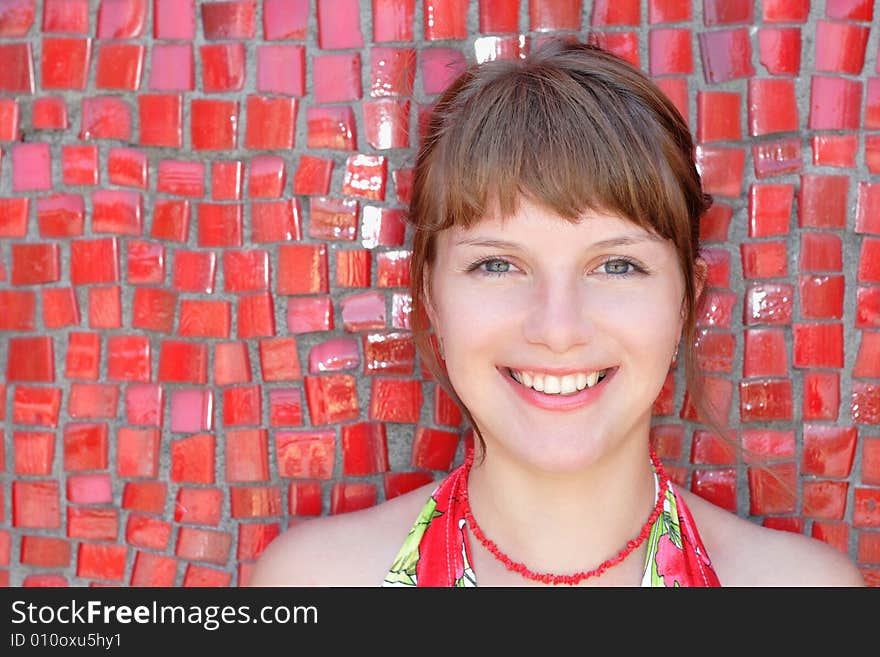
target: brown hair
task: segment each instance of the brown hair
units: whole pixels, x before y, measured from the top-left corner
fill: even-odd
[[[695,351],[696,318],[700,307],[694,277],[699,248],[699,219],[713,202],[702,190],[693,155],[693,142],[686,122],[665,94],[640,70],[598,47],[579,43],[549,41],[521,60],[499,60],[470,66],[443,93],[433,108],[416,161],[408,220],[415,232],[411,265],[412,326],[417,352],[434,377],[460,406],[484,450],[485,445],[468,410],[454,391],[436,348],[425,306],[425,292],[435,255],[435,235],[454,225],[467,228],[481,219],[490,207],[497,207],[503,217],[514,213],[522,195],[574,223],[586,209],[616,213],[674,243],[685,285],[683,351],[689,397],[708,424],[723,437],[724,433],[701,394]]]

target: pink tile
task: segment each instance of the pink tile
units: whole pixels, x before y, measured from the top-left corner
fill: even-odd
[[[309,351],[309,372],[313,374],[356,368],[360,363],[360,356],[357,342],[354,338],[346,337],[328,339],[316,345]]]
[[[153,0],[153,36],[157,39],[182,40],[191,41],[196,35],[195,0]]]
[[[700,33],[699,38],[701,58],[703,66],[704,76],[707,83],[719,83],[733,79],[753,76],[755,72],[751,62],[751,47],[748,29],[743,28],[728,30],[720,30]]]
[[[213,391],[201,389],[179,389],[171,391],[170,396],[171,431],[194,433],[202,431],[210,431],[213,426]]]
[[[292,39],[297,40],[304,40],[307,34],[310,11],[310,0],[264,0],[263,7],[263,33],[266,40]]]
[[[257,92],[281,94],[301,97],[305,95],[306,66],[305,61],[305,47],[300,45],[288,45],[263,45],[257,47]]]
[[[375,43],[402,41],[412,41],[414,20],[415,0],[372,0],[373,39]]]
[[[360,0],[317,0],[317,12],[318,42],[319,48],[327,50],[340,49],[358,49],[363,47],[364,43],[360,23]]]
[[[166,91],[190,91],[194,89],[195,64],[192,44],[168,43],[170,44],[158,43],[152,46],[151,55],[150,74],[148,86],[151,90]]]
[[[328,103],[358,100],[362,97],[361,74],[361,62],[360,53],[349,54],[317,55],[312,60],[312,71],[315,103]]]
[[[51,157],[50,144],[41,142],[16,144],[12,148],[12,189],[17,192],[24,191],[44,191],[52,189],[51,172]]]
[[[423,91],[427,95],[439,94],[464,70],[466,63],[463,54],[457,49],[435,47],[421,50],[419,52]]]

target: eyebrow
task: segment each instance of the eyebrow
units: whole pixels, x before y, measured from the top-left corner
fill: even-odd
[[[612,238],[592,243],[589,248],[605,248],[631,245],[646,242],[663,242],[665,238],[652,234],[648,233],[644,235],[629,235]],[[516,243],[502,240],[488,239],[478,238],[465,239],[456,243],[456,246],[481,246],[493,248],[524,250],[524,247]]]

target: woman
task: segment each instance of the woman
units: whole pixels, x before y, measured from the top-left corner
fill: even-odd
[[[354,585],[505,586],[538,585],[626,586],[647,585],[862,585],[860,573],[846,557],[815,539],[760,527],[671,485],[648,446],[652,409],[683,338],[689,391],[699,392],[693,344],[706,264],[699,256],[698,225],[711,200],[702,193],[687,125],[658,88],[641,71],[589,45],[549,43],[522,61],[500,61],[471,67],[452,84],[435,106],[416,164],[410,215],[415,230],[412,263],[413,328],[420,355],[462,407],[478,439],[465,464],[445,478],[367,510],[300,523],[268,546],[252,572],[251,585]]]

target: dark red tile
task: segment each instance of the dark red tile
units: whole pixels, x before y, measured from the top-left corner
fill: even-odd
[[[302,214],[298,198],[279,201],[265,202],[256,202],[251,204],[251,241],[256,243],[273,242],[285,242],[302,239]]]
[[[839,73],[854,75],[860,75],[864,66],[865,51],[869,34],[869,27],[833,21],[817,20],[815,26],[815,71]]]
[[[789,364],[786,335],[783,329],[761,328],[759,329],[746,329],[744,336],[743,377],[787,377]]]
[[[309,149],[320,149],[324,148],[342,150],[357,150],[357,132],[356,123],[353,111],[350,106],[338,106],[336,107],[308,107],[306,111],[307,115],[307,145]]]
[[[135,91],[140,87],[143,67],[145,49],[143,45],[124,43],[102,43],[98,51],[98,59],[95,83],[96,88]]]
[[[203,384],[207,383],[207,370],[208,360],[207,345],[203,343],[168,340],[162,340],[160,350],[158,381],[169,383],[175,382],[182,383]]]
[[[7,367],[6,374],[8,382],[18,381],[29,382],[51,382],[55,380],[53,339],[47,335],[39,337],[10,337],[7,344]]]
[[[259,340],[259,352],[261,373],[264,381],[280,381],[301,380],[302,376],[296,340],[294,337],[278,337]]]
[[[340,482],[335,482],[331,490],[331,514],[339,514],[368,508],[375,505],[377,500],[377,490],[375,484],[356,482]]]
[[[784,75],[797,76],[800,71],[801,34],[800,28],[758,29],[759,61],[770,75]]]
[[[9,92],[15,94],[19,93],[30,94],[34,93],[34,79],[32,47],[30,43],[2,43],[0,47],[0,60],[5,64],[0,75],[0,91]]]
[[[793,462],[775,465],[765,466],[767,470],[756,467],[749,468],[748,475],[750,506],[750,515],[782,514],[797,512],[797,496],[793,491],[797,491],[797,480],[796,466]]]
[[[357,476],[381,473],[389,470],[385,425],[380,422],[361,422],[353,424],[346,425],[341,428],[341,444],[343,453],[342,468],[343,476]]]
[[[792,420],[792,386],[790,380],[756,380],[754,381],[743,381],[739,383],[740,399],[740,421],[745,422],[781,420]]]
[[[271,94],[280,94],[301,97],[305,95],[306,67],[304,45],[263,45],[257,47],[257,92]]]
[[[745,23],[753,23],[753,3],[746,0],[703,0],[703,17],[705,26],[710,26]]]
[[[434,387],[434,423],[445,426],[459,427],[462,421],[463,416],[461,410],[446,391],[439,384],[435,384]]]
[[[755,72],[751,62],[751,47],[748,29],[744,28],[703,32],[699,34],[700,50],[704,76],[707,83],[719,83],[734,79],[753,76]]]
[[[288,299],[287,314],[287,330],[293,334],[333,330],[335,327],[333,305],[330,296],[316,296],[314,297],[296,297]]]
[[[204,34],[206,39],[211,40],[238,39],[252,39],[255,35],[256,0],[242,0],[238,1],[213,2],[201,6],[201,15]]]
[[[834,233],[822,231],[801,231],[800,236],[800,254],[798,267],[801,272],[817,272],[830,271],[837,272],[842,271],[842,243],[840,237]]]
[[[383,478],[383,488],[386,500],[392,499],[434,481],[432,473],[420,472],[394,472],[384,473]]]
[[[132,123],[130,106],[123,98],[106,96],[107,97],[87,97],[82,99],[81,114],[81,126],[79,138],[84,140],[95,139],[104,139],[130,141]]]
[[[688,75],[693,73],[693,57],[691,45],[691,33],[689,29],[683,28],[655,28],[650,30],[648,43],[649,63],[649,71],[652,76],[675,74],[681,74]]]
[[[862,85],[861,81],[829,76],[813,75],[811,79],[810,96],[810,110],[808,122],[808,128],[812,130],[859,130],[859,117],[862,98]]]
[[[44,96],[35,100],[31,107],[31,123],[34,128],[40,130],[66,130],[69,126],[67,106],[64,97],[58,96]]]
[[[217,93],[239,91],[243,88],[246,76],[246,63],[247,57],[244,43],[205,44],[199,47],[199,54],[201,62],[202,80],[202,89],[207,93]]]
[[[413,41],[413,33],[415,0],[372,0],[373,42],[406,41]]]
[[[800,139],[782,139],[782,140],[757,143],[752,145],[753,164],[756,178],[761,179],[784,174],[800,172],[803,168],[800,143]]]
[[[742,101],[740,94],[735,92],[701,91],[697,93],[697,140],[702,143],[716,141],[737,141],[742,139],[740,112]]]
[[[37,285],[55,282],[60,279],[60,251],[58,243],[13,243],[11,246],[12,266],[11,281],[12,285]]]
[[[377,279],[376,286],[381,288],[388,287],[404,287],[408,288],[410,284],[410,270],[411,252],[407,250],[399,251],[385,251],[377,254]]]
[[[804,377],[802,401],[802,415],[804,420],[820,420],[837,421],[839,412],[840,400],[840,374],[836,372],[818,372],[805,372]]]
[[[286,185],[286,176],[285,163],[283,157],[272,155],[261,155],[253,157],[250,161],[248,175],[248,196],[252,198],[280,198]]]
[[[350,156],[347,160],[342,190],[343,194],[358,196],[372,200],[381,201],[385,199],[385,194],[387,175],[387,160],[385,156],[359,154]]]
[[[380,377],[374,377],[371,381],[369,415],[370,419],[391,422],[418,423],[422,402],[421,381]]]
[[[460,440],[459,433],[452,431],[447,431],[420,426],[416,428],[412,451],[411,463],[412,467],[433,470],[447,471],[451,469]]]
[[[420,66],[422,81],[422,87],[425,94],[430,95],[442,93],[449,85],[466,67],[466,61],[463,54],[459,50],[448,48],[436,47],[419,51]]]
[[[806,319],[841,319],[843,315],[843,306],[845,283],[843,276],[815,275],[800,276],[798,280],[800,294],[801,316]]]
[[[357,233],[358,213],[359,204],[356,199],[340,199],[328,197],[310,197],[309,202],[310,217],[309,226],[309,237],[318,239],[355,241]],[[356,180],[360,183],[360,177]]]
[[[193,45],[189,43],[157,43],[152,46],[151,53],[150,75],[148,85],[151,90],[162,91],[192,91],[195,87],[195,66]]]
[[[775,240],[743,243],[740,246],[742,269],[744,278],[751,279],[780,278],[788,275],[787,266],[787,241]]]
[[[717,468],[713,469],[694,469],[690,489],[695,494],[717,506],[735,513],[737,508],[737,472],[735,468]]]
[[[278,516],[281,512],[281,504],[280,487],[270,486],[235,486],[230,488],[230,505],[232,518],[262,518]],[[238,525],[242,527],[246,525]]]
[[[778,132],[798,131],[799,123],[794,81],[786,79],[750,79],[748,85],[748,96],[749,132],[753,137]]]

